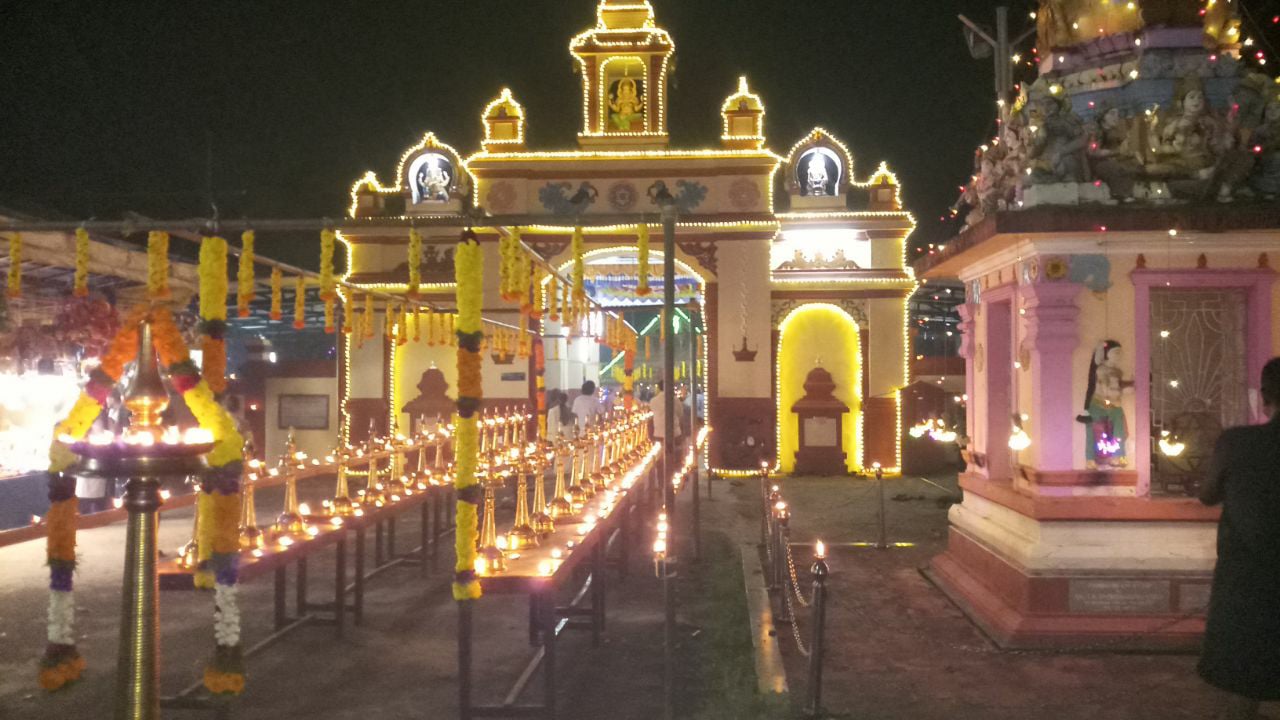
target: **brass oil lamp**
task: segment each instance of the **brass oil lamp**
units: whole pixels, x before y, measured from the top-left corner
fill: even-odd
[[[517,506],[513,527],[507,536],[509,549],[517,551],[536,546],[538,542],[538,534],[533,525],[528,508],[528,475],[534,471],[535,464],[532,460],[520,461],[513,466],[513,471],[517,476]]]
[[[290,537],[296,538],[306,533],[306,523],[300,509],[297,494],[297,478],[296,467],[297,447],[292,429],[287,438],[284,453],[278,464],[278,471],[285,475],[285,495],[283,508],[272,527],[272,535],[274,540]]]
[[[534,457],[533,466],[535,485],[533,506],[535,511],[531,517],[531,522],[534,532],[539,536],[548,536],[554,531],[554,521],[549,513],[550,509],[545,499],[545,476],[548,455],[552,452],[549,446],[544,442],[539,444],[538,449]]]
[[[570,446],[565,441],[559,441],[554,445],[553,454],[553,462],[555,478],[555,486],[552,499],[547,505],[546,511],[552,521],[559,520],[573,516],[574,512],[571,495],[566,486],[566,473],[565,462],[567,458],[571,466],[574,464],[574,455]]]

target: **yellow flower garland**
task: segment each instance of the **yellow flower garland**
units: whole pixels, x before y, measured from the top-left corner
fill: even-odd
[[[169,263],[168,254],[170,237],[168,233],[161,231],[151,231],[148,236],[148,297],[152,299],[164,299],[170,297],[170,292],[168,280],[169,270]]]
[[[481,356],[477,349],[482,331],[483,279],[483,254],[472,233],[467,232],[455,253],[457,327],[458,412],[455,418],[455,485],[458,495],[456,514],[456,563],[453,590],[454,598],[459,601],[479,599],[482,587],[474,574],[478,531],[476,470],[478,459],[478,438],[477,415],[483,395],[481,375]]]
[[[575,299],[585,298],[585,268],[583,231],[581,227],[576,227],[573,233],[571,243],[573,263],[573,295]]]
[[[321,299],[330,299],[335,295],[336,283],[334,268],[334,258],[336,234],[332,229],[326,229],[321,231],[319,281],[319,294]]]
[[[306,281],[304,276],[299,276],[295,279],[294,298],[294,311],[293,328],[300,330],[305,328]]]
[[[12,298],[20,298],[22,294],[22,272],[21,268],[22,258],[22,239],[20,233],[13,233],[9,239],[9,266],[7,280],[7,297]]]
[[[366,294],[364,298],[362,325],[362,332],[361,337],[364,339],[372,338],[374,334],[374,315],[373,298],[371,294]]]
[[[343,325],[342,329],[344,334],[350,335],[353,331],[355,323],[355,302],[354,293],[351,293],[345,300],[343,306],[344,313],[343,318]]]
[[[650,294],[649,273],[650,242],[648,224],[641,223],[637,229],[638,266],[638,274],[637,295],[642,297]]]
[[[409,298],[416,298],[419,294],[421,278],[422,238],[415,228],[411,228],[409,233],[408,254],[408,281],[407,294]]]
[[[224,339],[227,310],[228,281],[227,274],[227,243],[222,237],[206,237],[202,240],[199,258],[199,304],[204,336],[202,343],[202,375],[215,393],[222,393],[226,387],[226,348]]]
[[[282,307],[283,281],[283,274],[280,268],[273,268],[271,272],[270,281],[271,302],[270,313],[270,319],[274,321],[278,321],[282,319],[283,315]]]
[[[73,286],[73,295],[77,297],[86,297],[89,291],[88,285],[90,240],[89,232],[83,227],[78,227],[75,232],[75,264]]]
[[[255,249],[255,233],[251,230],[247,230],[242,233],[242,242],[237,275],[237,308],[239,317],[244,318],[250,316],[250,307],[255,295],[254,287],[255,279],[254,269]]]

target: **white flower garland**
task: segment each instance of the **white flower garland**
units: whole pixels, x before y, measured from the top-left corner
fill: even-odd
[[[72,592],[51,590],[49,598],[47,636],[49,643],[61,645],[75,645],[74,627],[75,611],[74,596]]]
[[[234,647],[239,645],[241,632],[240,615],[237,600],[238,585],[224,585],[219,583],[215,587],[215,617],[214,632],[217,645],[225,647]]]

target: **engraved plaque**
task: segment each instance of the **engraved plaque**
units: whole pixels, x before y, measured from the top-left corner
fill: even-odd
[[[840,443],[836,433],[838,421],[834,418],[811,417],[804,420],[804,439],[806,447],[838,447]]]
[[[1170,612],[1170,582],[1165,580],[1095,579],[1072,579],[1069,584],[1069,605],[1071,613],[1116,615],[1131,614],[1166,614]]]

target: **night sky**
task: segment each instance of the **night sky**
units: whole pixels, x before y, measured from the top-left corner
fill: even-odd
[[[157,217],[208,216],[211,197],[224,217],[343,216],[351,183],[368,168],[388,181],[402,152],[430,129],[465,155],[479,146],[479,111],[506,84],[527,109],[531,148],[573,148],[580,123],[580,83],[567,50],[568,38],[594,22],[595,0],[514,0],[331,2],[131,1],[127,4],[96,2],[10,2],[0,27],[0,98],[0,205],[47,217],[115,218],[128,209]],[[989,23],[994,17],[995,0],[788,1],[653,0],[659,22],[675,38],[677,64],[669,99],[669,125],[673,148],[716,144],[720,104],[744,73],[767,104],[766,132],[772,149],[782,154],[812,126],[823,125],[851,145],[857,176],[865,178],[883,158],[900,174],[907,204],[921,222],[915,242],[935,240],[946,234],[939,220],[970,171],[973,149],[995,130],[991,59],[971,59],[955,13]],[[259,236],[262,253],[314,265],[314,243]],[[1014,32],[1023,29],[1030,2],[1011,0]]]

